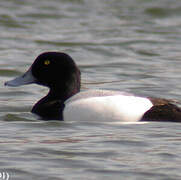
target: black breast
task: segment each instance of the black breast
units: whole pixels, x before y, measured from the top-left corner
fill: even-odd
[[[41,100],[36,104],[35,105],[32,110],[31,112],[36,114],[40,116],[42,118],[40,119],[47,120],[63,120],[63,114],[64,106],[65,106],[63,102],[60,100],[56,100],[48,101],[43,99]]]

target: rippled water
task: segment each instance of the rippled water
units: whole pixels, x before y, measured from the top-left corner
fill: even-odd
[[[31,108],[36,101],[46,94],[47,89],[34,85],[17,88],[9,88],[3,86],[4,82],[22,73],[28,68],[39,53],[53,50],[67,52],[75,59],[82,72],[83,89],[90,89],[99,88],[119,90],[130,92],[140,95],[162,97],[170,99],[176,99],[181,103],[181,50],[181,1],[177,0],[148,0],[94,0],[90,1],[86,0],[30,0],[26,1],[10,0],[0,0],[0,106],[0,175],[6,171],[12,180],[39,180],[86,179],[90,180],[113,179],[181,179],[180,167],[181,161],[181,125],[176,123],[145,123],[131,124],[94,122],[60,122],[56,121],[50,122],[39,121],[34,115],[30,113]]]

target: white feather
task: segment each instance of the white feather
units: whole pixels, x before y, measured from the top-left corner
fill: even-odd
[[[71,99],[66,103],[63,115],[64,116],[64,120],[74,121],[113,121],[132,122],[139,121],[145,112],[149,110],[153,105],[150,100],[146,98],[127,95],[113,95],[115,96],[110,96],[92,97],[77,99],[75,101],[71,101]]]

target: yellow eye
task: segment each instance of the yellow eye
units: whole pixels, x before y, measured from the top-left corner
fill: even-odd
[[[45,60],[44,63],[44,65],[49,65],[50,64],[50,60]]]

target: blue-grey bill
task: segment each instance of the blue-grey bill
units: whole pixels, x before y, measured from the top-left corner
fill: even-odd
[[[33,74],[32,76],[31,67],[26,73],[21,76],[18,77],[12,80],[5,82],[5,86],[10,86],[14,87],[24,85],[31,84],[36,82],[36,78],[34,78]]]

